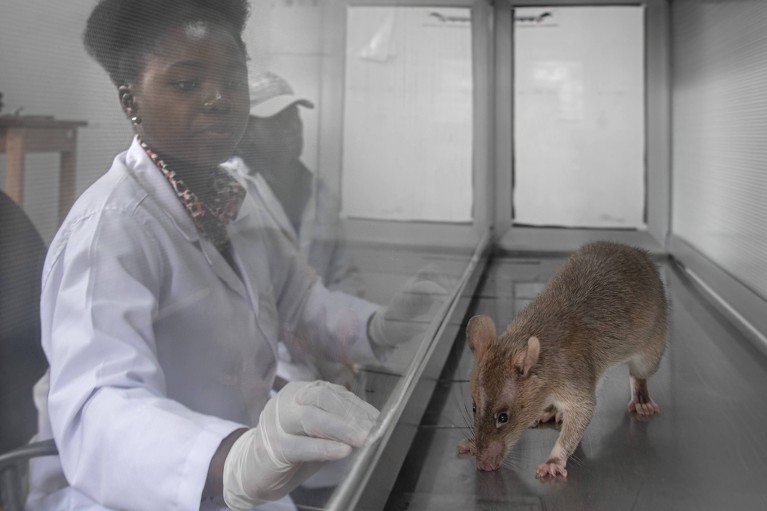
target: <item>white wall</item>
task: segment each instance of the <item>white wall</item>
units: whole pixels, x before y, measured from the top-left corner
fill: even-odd
[[[674,233],[763,299],[767,301],[767,143],[767,2],[744,0],[725,2],[706,0],[679,0],[672,3],[673,41],[673,228]]]

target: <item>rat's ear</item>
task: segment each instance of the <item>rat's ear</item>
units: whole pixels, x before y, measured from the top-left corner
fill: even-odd
[[[537,364],[540,353],[540,343],[538,338],[534,336],[529,338],[526,349],[515,354],[512,358],[512,363],[515,368],[523,378],[529,376],[531,370],[534,365]]]
[[[480,360],[495,340],[496,336],[496,329],[493,321],[488,315],[479,315],[471,318],[468,323],[466,328],[468,345],[474,354],[476,360]]]

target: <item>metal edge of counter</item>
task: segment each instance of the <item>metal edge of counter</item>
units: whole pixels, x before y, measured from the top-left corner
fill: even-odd
[[[440,373],[450,351],[450,344],[455,340],[479,279],[487,264],[492,247],[493,235],[489,231],[480,240],[453,293],[443,306],[425,334],[423,343],[419,347],[407,371],[398,381],[383,409],[379,422],[366,443],[354,457],[346,476],[336,489],[325,509],[339,511],[356,510],[375,511],[383,508],[413,440]]]
[[[765,307],[765,300],[746,285],[710,259],[698,249],[680,237],[672,235],[669,244],[671,257],[684,273],[688,275],[704,296],[748,338],[763,353],[767,356],[767,317],[764,313]]]

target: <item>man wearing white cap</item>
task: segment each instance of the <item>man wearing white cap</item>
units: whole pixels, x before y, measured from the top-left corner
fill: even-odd
[[[340,205],[337,198],[304,164],[300,158],[303,148],[303,127],[299,107],[313,109],[314,103],[296,95],[286,80],[274,73],[266,72],[257,76],[251,81],[250,90],[251,98],[250,121],[237,150],[244,166],[240,165],[238,170],[254,177],[270,200],[268,206],[285,233],[295,244],[329,289],[340,290],[359,296],[363,294],[364,287],[359,272],[345,247],[344,235],[339,218]]]
[[[241,175],[261,198],[261,202],[283,233],[316,271],[328,289],[341,291],[358,296],[363,296],[364,285],[359,271],[346,248],[344,235],[339,216],[340,206],[338,199],[304,164],[300,158],[303,148],[303,127],[299,107],[313,109],[314,103],[296,95],[285,79],[271,72],[265,72],[251,79],[250,88],[251,103],[249,124],[237,149],[237,156],[226,164]],[[280,345],[283,350],[287,346],[291,353],[282,351],[277,375],[286,380],[309,380],[319,377],[347,385],[351,384],[351,369],[335,362],[328,362],[303,352],[288,338]]]

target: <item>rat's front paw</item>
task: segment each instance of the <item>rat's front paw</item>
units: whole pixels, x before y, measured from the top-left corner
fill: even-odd
[[[474,439],[465,439],[457,444],[457,454],[460,456],[476,456],[476,445]]]
[[[628,408],[629,412],[633,412],[639,415],[646,416],[650,416],[655,415],[660,413],[660,407],[653,401],[651,399],[647,402],[640,402],[640,400],[633,399],[628,403]]]
[[[536,479],[544,479],[551,478],[556,479],[559,475],[565,480],[567,476],[567,471],[564,466],[551,461],[547,461],[547,462],[538,466],[536,472]]]

